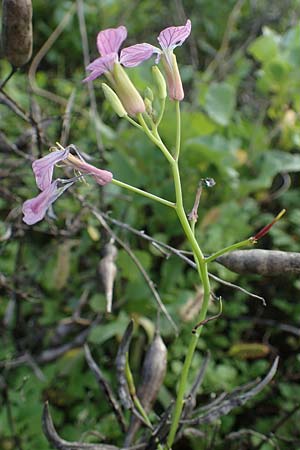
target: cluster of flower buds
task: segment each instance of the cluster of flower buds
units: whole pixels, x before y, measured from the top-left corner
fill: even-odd
[[[100,56],[87,66],[87,70],[91,72],[83,81],[92,81],[104,74],[109,82],[110,86],[104,83],[102,85],[105,96],[117,114],[122,117],[128,114],[134,116],[147,110],[147,106],[139,93],[122,67],[134,67],[147,60],[154,54],[156,55],[156,65],[161,59],[166,78],[166,82],[158,67],[154,66],[153,73],[158,88],[159,98],[163,100],[166,96],[166,83],[170,99],[182,101],[184,97],[184,92],[175,54],[172,52],[176,47],[182,45],[191,33],[191,23],[189,19],[184,26],[173,27],[169,27],[160,32],[158,37],[158,41],[161,47],[159,48],[147,43],[136,44],[122,49],[119,56],[120,48],[127,36],[127,29],[123,26],[116,28],[111,28],[101,31],[97,37],[97,46]]]

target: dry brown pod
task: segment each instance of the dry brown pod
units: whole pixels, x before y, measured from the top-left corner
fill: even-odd
[[[32,34],[32,4],[31,0],[2,0],[2,48],[3,54],[13,66],[17,68],[22,66],[28,62],[32,54],[32,43],[33,39]]]
[[[259,274],[268,276],[272,276],[289,273],[300,273],[300,253],[271,250],[254,249],[252,250],[240,250],[218,257],[216,261],[230,270],[240,274]]]
[[[114,282],[117,272],[117,268],[115,264],[115,261],[117,257],[117,249],[112,242],[105,245],[104,252],[104,256],[101,260],[99,264],[99,271],[104,289],[107,304],[106,305],[106,310],[109,314],[112,310],[112,306],[113,290]]]

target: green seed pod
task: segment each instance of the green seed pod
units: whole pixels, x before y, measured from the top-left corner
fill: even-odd
[[[259,274],[269,276],[273,276],[288,273],[300,273],[300,253],[256,249],[253,250],[242,250],[234,251],[228,254],[218,257],[216,261],[230,270],[240,274]]]
[[[27,63],[31,57],[32,53],[32,5],[31,0],[2,0],[2,46],[3,54],[14,67],[20,67]]]

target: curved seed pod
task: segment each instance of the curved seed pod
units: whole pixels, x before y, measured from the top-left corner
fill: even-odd
[[[230,270],[240,274],[258,274],[270,276],[279,275],[285,273],[296,273],[300,272],[300,253],[268,250],[255,249],[253,250],[242,250],[234,251],[228,254],[218,257],[216,261]]]
[[[31,0],[2,0],[2,46],[3,54],[14,67],[20,67],[27,63],[31,57],[32,51],[32,4]]]
[[[146,412],[150,411],[152,406],[156,399],[160,388],[163,382],[165,376],[167,364],[167,349],[160,335],[157,332],[153,341],[147,350],[142,369],[141,378],[141,383],[138,388],[137,395]],[[129,446],[133,439],[141,423],[137,418],[133,416],[130,425],[125,442],[125,446]]]
[[[112,306],[113,290],[114,282],[117,272],[117,268],[114,262],[117,256],[117,248],[113,245],[114,244],[110,242],[105,245],[104,252],[104,256],[101,260],[99,264],[99,271],[103,285],[106,298],[106,311],[110,314]]]

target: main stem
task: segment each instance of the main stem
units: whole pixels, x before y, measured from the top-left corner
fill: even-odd
[[[202,307],[198,318],[198,322],[202,322],[206,317],[210,295],[210,286],[207,267],[201,250],[188,221],[183,205],[181,185],[178,163],[175,159],[172,164],[172,168],[174,180],[176,196],[176,205],[175,209],[183,229],[192,248],[197,266],[198,272],[202,282],[204,291]],[[201,325],[192,336],[190,341],[179,383],[177,397],[170,430],[167,440],[167,449],[171,449],[178,429],[181,415],[184,404],[184,399],[189,372],[195,350],[197,346],[198,340],[202,329]]]

